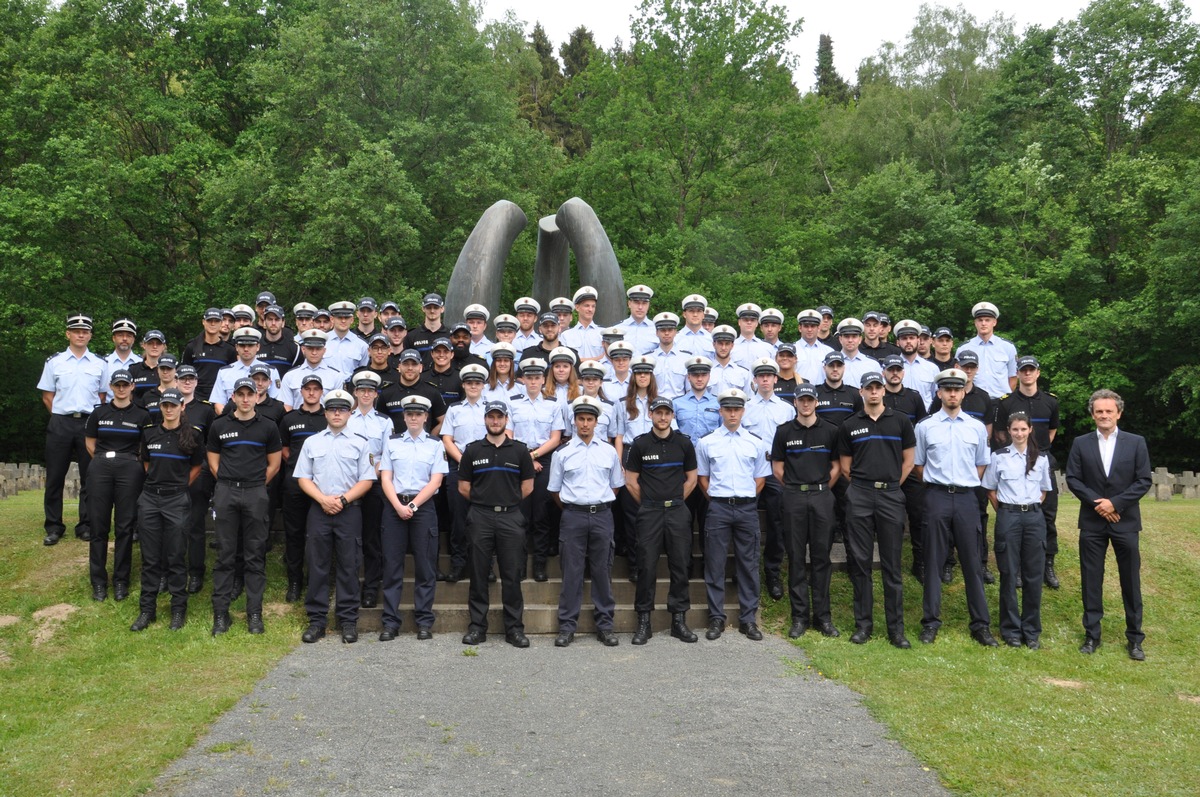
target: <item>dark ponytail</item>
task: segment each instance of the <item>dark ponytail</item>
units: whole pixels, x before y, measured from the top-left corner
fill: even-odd
[[[1032,424],[1028,415],[1023,412],[1015,412],[1008,418],[1008,426],[1011,428],[1012,423],[1018,421],[1025,422],[1030,428],[1030,434],[1027,441],[1026,462],[1026,474],[1031,473],[1036,466],[1040,452],[1033,430]]]
[[[186,409],[186,405],[180,404],[180,425],[177,432],[180,448],[184,453],[190,455],[196,448],[199,444],[199,436],[196,430],[192,427],[188,421]]]

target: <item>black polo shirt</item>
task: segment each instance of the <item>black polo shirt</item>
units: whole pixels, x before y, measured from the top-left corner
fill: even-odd
[[[831,475],[831,463],[837,452],[839,426],[819,418],[811,427],[805,427],[797,419],[778,426],[773,439],[770,456],[772,462],[784,463],[783,485],[792,485],[828,483]]]
[[[914,448],[916,443],[913,424],[902,414],[886,407],[877,420],[872,420],[863,409],[855,413],[843,423],[839,431],[838,444],[838,455],[851,457],[851,477],[882,482],[898,482],[901,477],[904,450]]]
[[[376,409],[387,416],[392,420],[395,433],[402,433],[408,429],[404,421],[404,411],[401,403],[403,399],[411,395],[418,395],[430,400],[431,406],[425,425],[426,431],[431,433],[433,429],[441,420],[446,412],[446,405],[439,390],[423,378],[411,385],[405,385],[399,381],[384,388],[376,401]]]
[[[885,390],[884,397],[884,405],[904,414],[914,425],[928,415],[923,399],[919,393],[913,389],[902,386],[900,391],[894,393],[889,390]]]
[[[216,417],[215,410],[209,402],[197,399],[184,404],[184,417],[187,423],[199,432],[201,443],[205,443],[207,439],[207,433]]]
[[[202,436],[194,431],[193,449],[189,452],[183,451],[179,438],[180,429],[167,430],[160,425],[154,425],[146,428],[143,433],[141,447],[141,460],[149,465],[144,487],[187,487],[191,468],[203,464],[205,457],[205,453]]]
[[[228,481],[263,481],[266,475],[267,455],[281,451],[282,444],[277,423],[267,419],[257,413],[248,421],[241,421],[233,415],[222,415],[214,421],[208,435],[207,450],[220,455],[218,479]]]
[[[103,457],[103,452],[112,452],[137,455],[139,451],[142,429],[150,424],[150,417],[146,410],[132,402],[124,408],[117,408],[110,402],[98,405],[88,417],[85,426],[85,437],[96,438],[95,458]]]
[[[179,363],[193,366],[197,369],[198,384],[196,390],[196,396],[210,396],[220,369],[227,365],[231,364],[237,360],[236,349],[231,343],[220,339],[217,343],[206,343],[204,335],[200,334],[188,342],[181,353]]]
[[[878,361],[889,355],[903,355],[903,351],[896,345],[885,341],[881,342],[879,346],[873,347],[869,346],[864,338],[858,349],[861,353]]]
[[[1035,440],[1039,449],[1048,452],[1051,445],[1050,432],[1060,428],[1058,399],[1054,394],[1039,390],[1032,396],[1026,396],[1018,390],[1005,396],[999,400],[996,410],[994,432],[998,438],[1003,433],[1003,439],[1007,440],[1007,428],[1009,416],[1017,412],[1024,412],[1029,416]]]
[[[290,475],[306,440],[313,435],[327,428],[327,421],[323,410],[319,409],[314,412],[308,412],[299,407],[286,413],[279,423],[279,428],[282,446],[289,449],[289,456],[284,466],[288,474]]]
[[[520,355],[519,361],[523,362],[528,359],[539,358],[545,360],[549,366],[549,360],[550,352],[555,348],[561,347],[569,349],[577,355],[577,363],[578,361],[578,350],[561,343],[560,337],[549,349],[545,348],[544,342],[529,346],[522,351]]]
[[[277,424],[281,421],[286,411],[285,405],[279,400],[268,396],[266,399],[260,402],[255,405],[255,410],[258,415],[262,416],[271,422]],[[236,403],[232,399],[225,404],[222,412],[222,416],[232,415],[236,408]]]
[[[440,337],[450,338],[450,330],[443,324],[436,330],[431,331],[422,323],[408,331],[405,340],[405,348],[413,348],[421,353],[424,366],[429,367],[432,361],[431,356],[433,341]]]
[[[996,401],[985,391],[973,386],[969,391],[964,394],[961,408],[963,412],[986,425],[993,424],[996,411]],[[942,402],[936,394],[929,408],[929,414],[934,414],[942,408]]]
[[[264,333],[256,359],[274,368],[281,377],[302,360],[299,348],[291,331],[285,328],[282,332],[279,341],[268,341]]]
[[[789,378],[779,377],[774,388],[774,394],[790,406],[793,406],[796,386],[804,382],[805,380],[794,377]]]
[[[839,426],[854,413],[862,409],[863,403],[859,390],[848,386],[844,383],[836,389],[824,383],[816,386],[817,396],[817,413],[820,418]]]
[[[378,390],[380,393],[386,387],[399,381],[399,375],[397,369],[393,367],[388,367],[383,369],[379,369],[363,366],[356,369],[344,384],[344,389],[352,394],[354,393],[354,381],[360,374],[368,372],[377,375],[380,379],[380,384]]]
[[[498,447],[485,438],[468,443],[459,465],[459,479],[471,483],[471,502],[479,505],[513,507],[521,502],[521,483],[535,477],[533,461],[528,448],[524,443],[506,437]]]
[[[639,474],[638,484],[643,498],[653,501],[682,500],[686,472],[698,470],[694,445],[687,435],[672,429],[665,438],[660,438],[652,431],[641,434],[630,444],[625,469]]]
[[[138,362],[130,365],[129,370],[133,386],[132,401],[139,406],[146,407],[146,397],[149,392],[158,386],[159,380],[157,366],[150,366],[144,362]]]
[[[157,384],[148,388],[138,402],[150,415],[151,423],[156,424],[161,422],[161,414],[159,408],[159,403],[161,396],[161,389]]]
[[[438,392],[445,406],[449,406],[460,401],[464,398],[461,381],[458,375],[458,371],[453,364],[444,372],[440,372],[432,367],[426,368],[422,374],[422,380],[433,386]]]

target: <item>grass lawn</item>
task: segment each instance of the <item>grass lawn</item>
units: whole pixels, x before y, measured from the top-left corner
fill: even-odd
[[[1043,649],[982,648],[970,638],[961,570],[943,595],[943,629],[934,645],[920,645],[921,587],[909,574],[905,577],[905,619],[913,650],[894,650],[886,640],[878,574],[876,578],[876,637],[862,647],[846,641],[853,627],[852,590],[844,572],[833,575],[834,621],[844,634],[829,640],[810,630],[799,642],[813,669],[862,693],[873,715],[890,727],[895,738],[957,793],[972,795],[1197,795],[1200,788],[1200,501],[1142,502],[1145,527],[1141,538],[1146,663],[1131,662],[1124,648],[1124,620],[1115,562],[1110,552],[1106,571],[1103,646],[1091,657],[1078,653],[1082,630],[1075,499],[1064,496],[1059,512],[1060,552],[1056,562],[1063,588],[1043,591]],[[786,600],[764,603],[764,626],[785,635],[791,613]],[[985,588],[997,638],[998,585]],[[905,544],[905,573],[911,560]]]
[[[0,701],[0,795],[123,795],[143,792],[167,763],[184,753],[221,713],[233,706],[298,640],[304,612],[282,603],[282,572],[270,572],[265,609],[266,635],[252,638],[244,629],[244,597],[233,605],[234,629],[219,640],[210,636],[212,615],[209,588],[191,598],[188,625],[180,632],[169,632],[169,598],[160,598],[157,623],[138,635],[127,630],[138,613],[136,556],[133,594],[123,603],[91,601],[87,572],[87,544],[73,539],[71,517],[66,538],[52,549],[42,546],[42,492],[28,492],[0,501]],[[275,568],[280,568],[278,552],[268,558]]]

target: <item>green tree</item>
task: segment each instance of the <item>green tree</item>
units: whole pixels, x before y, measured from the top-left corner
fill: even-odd
[[[843,105],[849,102],[851,98],[851,90],[849,85],[836,70],[833,61],[833,40],[828,34],[821,34],[819,38],[819,44],[817,56],[817,65],[814,71],[817,80],[815,88],[817,95],[832,103]]]

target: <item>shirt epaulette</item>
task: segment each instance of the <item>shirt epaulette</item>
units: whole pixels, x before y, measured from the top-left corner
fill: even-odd
[[[360,433],[354,431],[353,435],[365,441],[368,439],[366,436]]]
[[[1002,401],[1006,399],[1011,395],[1013,394],[1009,393],[1004,393],[1000,398],[1001,402]]]
[[[1057,399],[1057,395],[1052,392],[1048,391],[1044,391],[1047,395],[1051,396]]]
[[[512,400],[517,400],[522,398],[522,397],[527,395],[528,394],[517,393],[519,394],[514,394],[510,395],[509,399]]]
[[[1006,446],[995,452],[998,454],[1008,454],[1013,452],[1011,446]]]
[[[403,432],[396,432],[390,435],[388,439],[396,439],[402,437],[406,433],[407,429]]]
[[[602,396],[598,396],[601,403],[613,406],[615,403],[607,399]]]

